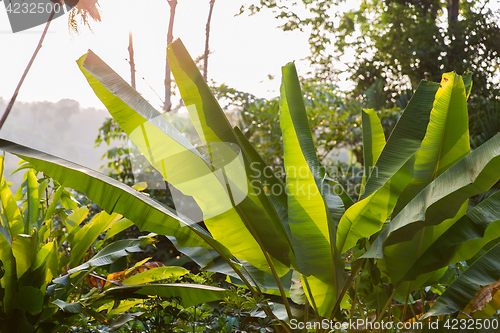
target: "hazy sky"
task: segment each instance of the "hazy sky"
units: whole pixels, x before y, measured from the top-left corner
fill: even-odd
[[[41,101],[46,100],[56,102],[64,98],[76,99],[82,106],[102,107],[75,64],[75,60],[85,53],[90,48],[125,79],[130,81],[130,70],[127,62],[128,32],[131,28],[133,32],[137,74],[137,89],[157,108],[162,103],[153,90],[160,96],[164,96],[165,53],[169,8],[166,0],[149,0],[140,2],[127,0],[114,1],[101,0],[102,22],[92,22],[93,34],[82,24],[80,35],[71,35],[67,26],[67,16],[52,21],[46,39],[18,97],[19,101]],[[209,78],[219,84],[223,83],[241,90],[253,93],[261,97],[275,97],[279,89],[280,77],[280,67],[290,61],[299,60],[308,54],[307,34],[294,32],[286,33],[275,27],[279,24],[270,12],[249,17],[245,15],[234,17],[242,4],[249,1],[227,0],[216,0],[213,14],[210,39],[210,48],[213,53],[209,60]],[[37,44],[44,26],[40,26],[15,34],[11,32],[5,8],[0,4],[0,97],[10,98]],[[174,28],[174,38],[181,38],[193,58],[202,54],[204,50],[205,27],[209,6],[209,0],[179,0]],[[275,76],[275,80],[269,81],[267,74]]]
[[[128,0],[100,0],[102,22],[92,22],[93,33],[82,25],[80,35],[73,35],[68,31],[67,16],[56,19],[52,23],[42,48],[18,96],[18,101],[58,101],[65,98],[77,100],[83,107],[102,107],[75,64],[76,60],[90,48],[126,80],[130,81],[130,71],[128,61],[128,30],[133,30],[137,73],[137,90],[156,107],[160,108],[161,101],[154,91],[163,99],[164,91],[165,54],[169,7],[166,0],[144,0],[139,2]],[[234,18],[241,5],[259,1],[255,0],[216,0],[211,24],[210,48],[213,53],[209,60],[209,79],[262,97],[276,97],[279,89],[280,79],[280,68],[288,62],[296,60],[299,73],[306,74],[307,68],[299,61],[309,54],[308,33],[284,32],[277,27],[279,23],[270,11],[263,11],[254,16],[242,15]],[[0,85],[0,97],[9,100],[37,44],[44,26],[39,26],[17,34],[12,34],[3,2],[0,6]],[[194,59],[204,52],[205,27],[209,6],[209,0],[178,0],[174,29],[174,38],[181,38]],[[358,0],[350,0],[342,5],[343,9],[355,6]],[[500,0],[490,1],[490,7],[499,8]],[[350,85],[339,81],[340,86],[348,90]],[[268,80],[268,74],[274,76],[274,80]]]

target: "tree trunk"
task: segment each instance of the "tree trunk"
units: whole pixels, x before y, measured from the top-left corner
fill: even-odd
[[[450,25],[457,21],[458,21],[459,7],[459,0],[447,0],[448,21],[449,26]]]
[[[170,111],[172,107],[171,98],[171,71],[170,66],[168,61],[168,57],[166,57],[166,61],[165,84],[165,92],[164,111],[166,112]],[[170,17],[168,30],[167,37],[167,45],[171,44],[173,40],[173,26],[175,14],[176,4],[177,6],[177,0],[168,0],[168,4],[170,5]]]
[[[459,8],[459,0],[447,0],[448,22],[448,36],[450,40],[450,46],[449,44],[447,55],[449,68],[455,68],[456,56],[455,49],[459,47],[457,38],[457,33],[460,33],[457,31]]]
[[[210,0],[210,6],[209,13],[206,26],[206,33],[205,48],[204,57],[203,55],[204,63],[204,67],[203,76],[206,82],[207,80],[208,65],[209,45],[210,25],[213,9],[213,5],[214,7],[215,0]]]
[[[135,68],[134,55],[133,42],[133,38],[132,31],[129,31],[129,44],[128,48],[129,54],[129,59],[131,74],[131,85],[135,90],[136,88]]]

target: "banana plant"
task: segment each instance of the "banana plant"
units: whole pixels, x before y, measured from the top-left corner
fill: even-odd
[[[151,294],[166,297],[180,297],[186,307],[205,302],[220,300],[228,295],[224,289],[197,285],[155,284],[154,282],[173,276],[180,276],[188,271],[175,267],[155,267],[147,271],[127,278],[122,286],[100,290],[93,288],[89,294],[82,294],[91,278],[100,278],[91,273],[97,268],[109,265],[130,253],[142,251],[140,247],[154,242],[150,235],[134,239],[111,241],[112,236],[132,225],[131,221],[116,213],[108,214],[103,211],[89,218],[89,210],[78,205],[72,194],[62,186],[46,177],[39,179],[31,164],[25,163],[17,170],[28,169],[24,177],[25,181],[14,196],[3,177],[3,154],[0,158],[0,193],[2,201],[0,213],[0,256],[2,271],[0,286],[2,300],[0,327],[3,332],[33,332],[38,329],[55,332],[74,322],[83,314],[105,319],[95,310],[104,303],[127,298],[144,298]],[[94,245],[98,237],[104,234],[105,247],[91,258]],[[133,186],[133,191],[143,190],[142,183]],[[23,202],[20,210],[16,202]]]
[[[326,171],[318,161],[310,130],[297,74],[293,62],[283,67],[279,117],[284,143],[285,184],[274,174],[238,128],[232,127],[181,41],[177,40],[168,46],[169,62],[184,101],[205,149],[197,150],[166,119],[167,115],[158,112],[108,66],[91,51],[78,60],[78,65],[94,91],[120,126],[167,182],[196,201],[203,213],[202,220],[189,211],[169,209],[120,183],[89,169],[4,140],[0,140],[0,148],[18,155],[63,185],[81,191],[110,214],[121,214],[144,230],[166,235],[180,251],[189,256],[204,269],[225,273],[237,279],[256,295],[266,292],[280,295],[289,321],[295,314],[291,299],[313,309],[316,319],[327,318],[342,320],[357,315],[381,321],[394,301],[404,305],[398,319],[405,320],[415,296],[424,299],[422,290],[437,283],[445,273],[447,266],[485,252],[500,235],[496,230],[498,203],[494,194],[489,201],[468,210],[468,198],[489,190],[500,178],[500,136],[496,136],[477,149],[470,152],[467,113],[467,99],[472,88],[471,75],[444,74],[440,84],[422,80],[386,142],[377,114],[372,110],[362,110],[365,169],[361,193],[356,203]],[[468,269],[482,271],[485,265],[476,264]],[[491,223],[493,233],[483,233]],[[298,289],[306,297],[296,297]],[[477,229],[464,231],[461,226]],[[270,306],[266,313],[273,316]]]

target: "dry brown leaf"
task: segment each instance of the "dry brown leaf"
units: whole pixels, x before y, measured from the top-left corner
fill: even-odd
[[[485,308],[486,304],[492,300],[498,289],[500,289],[500,279],[499,281],[481,288],[479,290],[473,298],[472,303],[470,310],[470,315],[472,315],[477,311],[479,311]]]

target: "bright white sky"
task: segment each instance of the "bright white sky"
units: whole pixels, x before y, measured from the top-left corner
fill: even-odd
[[[52,23],[42,48],[18,96],[18,101],[58,101],[65,98],[77,100],[83,107],[103,107],[94,94],[74,62],[90,48],[126,80],[130,82],[130,71],[128,61],[128,30],[133,30],[137,78],[137,90],[156,107],[160,108],[161,102],[148,84],[163,98],[164,92],[165,53],[169,10],[167,0],[149,0],[140,2],[128,0],[100,0],[102,22],[92,22],[94,34],[81,24],[81,34],[72,36],[68,31],[67,16],[56,19]],[[257,0],[216,0],[211,24],[210,49],[213,53],[210,57],[208,78],[218,84],[224,83],[231,87],[263,97],[277,97],[280,81],[280,67],[295,59],[300,74],[306,74],[307,68],[299,61],[309,54],[308,33],[286,32],[276,28],[279,24],[270,11],[264,11],[254,16],[243,15],[234,17],[242,4],[248,4]],[[20,33],[12,34],[4,4],[0,4],[0,97],[9,100],[37,44],[44,26],[39,26]],[[178,0],[174,29],[174,38],[181,38],[193,58],[202,54],[204,50],[205,27],[209,6],[209,0]],[[350,0],[340,6],[343,10],[356,6],[359,0]],[[349,82],[338,82],[341,88],[349,89]],[[491,2],[492,7],[499,8],[500,0]],[[268,74],[274,76],[274,80],[268,80]]]
[[[142,1],[139,7],[137,1],[125,0],[115,1],[101,0],[102,22],[92,22],[93,34],[81,24],[81,34],[72,36],[68,31],[67,16],[56,19],[52,22],[42,48],[18,96],[18,101],[49,101],[56,102],[64,98],[76,99],[83,107],[103,107],[94,95],[74,61],[90,48],[126,80],[130,82],[130,70],[128,62],[128,30],[133,29],[137,88],[155,107],[160,108],[161,102],[148,84],[163,98],[164,94],[165,53],[169,8],[166,0],[154,0]],[[216,0],[211,24],[210,49],[213,53],[209,59],[209,79],[261,97],[275,97],[279,90],[281,66],[290,61],[298,61],[308,55],[307,34],[295,32],[286,33],[277,28],[278,23],[269,10],[250,17],[246,15],[234,17],[243,3],[248,5],[249,1],[235,0]],[[40,26],[15,34],[11,32],[5,7],[0,4],[0,97],[9,100],[37,44],[44,26]],[[193,58],[202,54],[204,50],[205,27],[209,6],[209,0],[179,0],[174,27],[174,38],[181,38]],[[267,74],[273,75],[275,80],[269,80]]]

